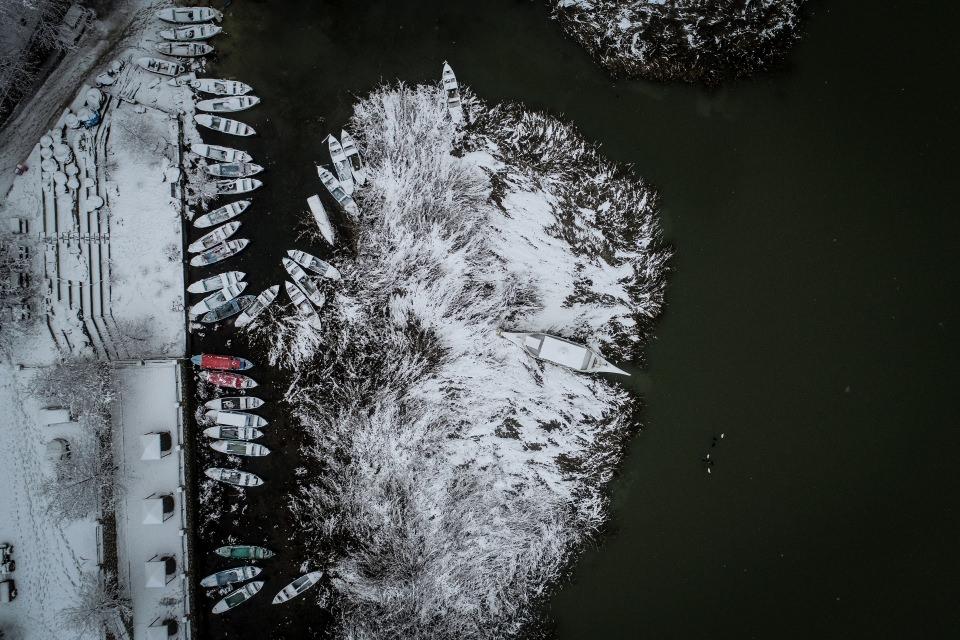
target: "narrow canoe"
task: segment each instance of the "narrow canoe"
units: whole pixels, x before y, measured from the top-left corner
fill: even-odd
[[[347,160],[340,142],[332,135],[328,135],[327,140],[329,153],[331,158],[334,170],[340,182],[341,186],[347,195],[352,195],[354,188],[354,181],[350,162]]]
[[[232,80],[209,78],[193,79],[189,84],[192,89],[202,92],[214,95],[228,96],[233,95],[244,95],[252,91],[252,87],[245,83]]]
[[[240,271],[229,271],[213,276],[191,283],[186,290],[191,293],[205,293],[221,289],[232,284],[238,283],[244,279],[246,274]]]
[[[217,587],[245,581],[254,578],[262,571],[259,567],[247,565],[217,572],[206,577],[200,581],[200,585],[204,587]]]
[[[335,267],[313,255],[300,250],[288,250],[286,254],[297,263],[306,269],[325,278],[337,280],[341,279],[341,274]]]
[[[196,108],[205,111],[219,113],[228,113],[241,111],[252,107],[260,102],[260,98],[255,96],[225,96],[200,101],[196,103]]]
[[[196,143],[191,145],[191,151],[201,156],[217,162],[252,162],[252,157],[248,152],[218,145],[212,145],[201,143]]]
[[[251,200],[240,200],[229,204],[225,205],[199,217],[193,223],[196,228],[207,228],[227,221],[243,213],[251,205]]]
[[[262,292],[257,296],[256,300],[239,315],[235,321],[235,326],[242,327],[249,324],[267,308],[271,305],[278,295],[279,289],[279,285],[273,285]]]
[[[212,609],[212,613],[216,614],[220,614],[236,607],[250,599],[262,589],[264,582],[260,581],[253,581],[235,590],[219,601]]]
[[[231,119],[209,114],[196,114],[193,119],[201,126],[227,134],[238,136],[250,136],[255,134],[255,130],[245,123]]]

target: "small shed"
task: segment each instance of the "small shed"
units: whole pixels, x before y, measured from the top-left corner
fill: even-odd
[[[174,578],[176,571],[176,560],[171,556],[162,556],[156,555],[145,563],[145,588],[163,588]]]
[[[177,621],[170,619],[162,620],[158,617],[146,630],[145,636],[146,640],[170,640],[177,637],[179,628]]]
[[[174,508],[174,501],[171,495],[162,495],[154,494],[144,499],[143,504],[143,516],[142,520],[143,524],[161,524],[171,517],[172,517]]]
[[[141,436],[141,443],[142,451],[141,460],[159,460],[169,454],[172,448],[172,439],[169,432],[151,432]]]
[[[57,407],[48,407],[40,410],[39,413],[39,419],[42,425],[48,425],[65,423],[70,421],[70,414],[68,409]]]

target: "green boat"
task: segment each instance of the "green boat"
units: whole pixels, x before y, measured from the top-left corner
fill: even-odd
[[[227,558],[243,560],[256,559],[265,559],[275,556],[274,552],[263,547],[250,545],[228,545],[216,549],[214,553]]]

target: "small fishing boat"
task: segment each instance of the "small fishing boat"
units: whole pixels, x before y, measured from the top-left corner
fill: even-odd
[[[260,416],[248,413],[236,411],[230,411],[210,410],[205,412],[204,417],[207,421],[212,422],[218,425],[227,426],[257,428],[261,428],[265,427],[269,424],[267,420]]]
[[[319,582],[323,575],[323,571],[314,571],[299,577],[283,588],[272,600],[272,604],[280,604],[298,596]]]
[[[248,239],[234,239],[217,246],[191,258],[190,264],[195,267],[204,266],[216,263],[226,259],[238,253],[248,246],[250,242]]]
[[[190,308],[189,313],[190,317],[193,318],[206,314],[218,308],[232,300],[241,294],[246,287],[248,283],[244,282],[240,282],[228,286],[213,293],[204,298]]]
[[[230,455],[236,455],[250,457],[262,457],[270,454],[270,450],[266,447],[259,444],[234,440],[218,440],[210,443],[210,447],[218,452]]]
[[[238,112],[252,107],[260,102],[260,98],[255,96],[228,96],[204,100],[200,101],[196,103],[196,108],[204,111],[222,113]]]
[[[189,84],[192,89],[209,94],[223,96],[244,95],[252,91],[252,87],[245,83],[237,81],[231,80],[208,78],[192,80]]]
[[[221,614],[240,605],[248,600],[258,593],[264,585],[264,581],[252,581],[233,591],[218,602],[212,609],[212,613],[217,614]]]
[[[332,246],[335,244],[335,231],[330,221],[326,211],[321,202],[319,195],[312,195],[307,200],[308,205],[320,231],[325,240]]]
[[[203,40],[218,35],[222,30],[220,26],[209,24],[199,24],[199,25],[167,29],[159,31],[158,35],[166,40],[177,41],[186,41]]]
[[[229,440],[248,441],[257,439],[263,436],[263,432],[257,429],[220,426],[214,426],[204,429],[203,434],[209,438],[217,440]]]
[[[220,482],[240,487],[256,487],[263,484],[263,480],[254,474],[238,470],[215,467],[206,469],[204,472],[207,477]]]
[[[298,250],[288,250],[287,255],[304,268],[323,277],[336,280],[341,279],[341,274],[335,267],[311,254]]]
[[[300,314],[307,316],[317,316],[316,310],[306,297],[302,290],[288,280],[284,282],[286,293],[295,306]]]
[[[612,365],[598,353],[583,345],[559,337],[541,333],[513,332],[498,330],[498,334],[521,347],[528,354],[536,359],[557,364],[584,373],[610,373],[626,375],[630,374]]]
[[[325,167],[318,166],[317,171],[321,181],[336,201],[346,212],[355,217],[358,217],[360,212],[356,204],[350,195],[345,192],[340,183]]]
[[[458,123],[462,122],[463,114],[458,82],[454,73],[450,65],[444,60],[442,71],[442,82],[443,88],[446,93],[447,108],[453,122]]]
[[[251,361],[240,357],[212,354],[199,354],[191,357],[191,362],[196,365],[204,369],[219,370],[232,370],[239,371],[251,369],[254,365]]]
[[[200,143],[191,144],[191,151],[196,154],[217,162],[252,162],[252,157],[247,152],[223,146]]]
[[[263,171],[263,167],[254,163],[220,163],[216,164],[209,164],[205,165],[205,169],[208,174],[216,177],[225,178],[241,178],[255,175]]]
[[[353,177],[358,186],[362,186],[366,181],[367,170],[357,147],[354,139],[346,130],[342,130],[340,140],[344,155],[351,166]]]
[[[156,50],[163,54],[178,57],[198,57],[206,55],[213,51],[214,47],[204,42],[161,42],[156,45]]]
[[[162,75],[173,77],[184,73],[185,69],[184,65],[161,59],[149,57],[141,57],[136,59],[136,64],[144,70]]]
[[[328,135],[327,140],[329,153],[332,160],[333,166],[344,192],[348,195],[352,195],[354,188],[354,182],[351,164],[346,158],[340,142],[332,135]]]
[[[215,550],[216,554],[226,558],[243,560],[252,559],[265,559],[273,557],[275,553],[267,548],[251,545],[228,545],[220,547]]]
[[[241,136],[250,136],[255,134],[255,130],[248,125],[239,121],[214,115],[206,114],[195,114],[194,119],[198,125],[230,135]]]
[[[209,383],[222,388],[247,389],[257,387],[257,382],[251,378],[241,374],[218,371],[210,371],[204,370],[199,373],[200,378]]]
[[[198,253],[222,243],[230,237],[240,228],[241,224],[239,221],[232,221],[225,224],[204,235],[189,245],[188,246],[188,253]]]
[[[233,316],[238,314],[254,302],[256,296],[250,295],[245,295],[232,299],[201,317],[200,322],[206,324],[212,324]]]
[[[218,398],[207,401],[204,405],[207,409],[216,410],[239,411],[253,410],[259,408],[265,404],[262,399],[252,396],[233,396]]]
[[[314,280],[310,278],[300,265],[288,258],[282,258],[283,265],[294,282],[303,292],[312,303],[319,308],[323,306],[325,299],[324,295],[320,292]]]
[[[171,78],[167,81],[168,85],[177,87],[178,86],[183,86],[187,85],[196,78],[195,72],[190,72]]]
[[[239,200],[216,209],[195,219],[193,225],[198,228],[207,228],[227,221],[243,213],[251,205],[251,200]]]
[[[168,22],[182,24],[189,24],[205,22],[212,20],[219,22],[222,18],[222,13],[215,9],[208,7],[173,7],[158,11],[156,15],[161,20]]]
[[[188,286],[187,291],[191,293],[205,293],[221,289],[232,284],[238,283],[244,279],[246,274],[240,271],[228,271],[223,273],[194,282]]]
[[[256,300],[239,315],[235,321],[235,326],[242,327],[249,324],[268,307],[272,304],[279,292],[279,285],[273,285],[262,292],[257,296]]]
[[[216,182],[217,195],[241,194],[253,191],[261,187],[263,183],[259,180],[251,178],[242,178],[234,180],[221,180]]]
[[[224,586],[230,584],[242,582],[253,578],[260,574],[262,570],[257,566],[247,565],[217,572],[206,577],[200,581],[200,585],[207,588]]]

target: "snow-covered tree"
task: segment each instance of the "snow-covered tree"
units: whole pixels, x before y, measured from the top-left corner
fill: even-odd
[[[116,637],[125,637],[126,634],[117,635],[117,625],[129,625],[132,619],[132,603],[123,593],[114,574],[107,571],[100,575],[93,572],[84,572],[81,577],[81,582],[73,606],[65,609],[63,613],[67,625],[78,633],[78,637],[102,637],[105,631]]]

